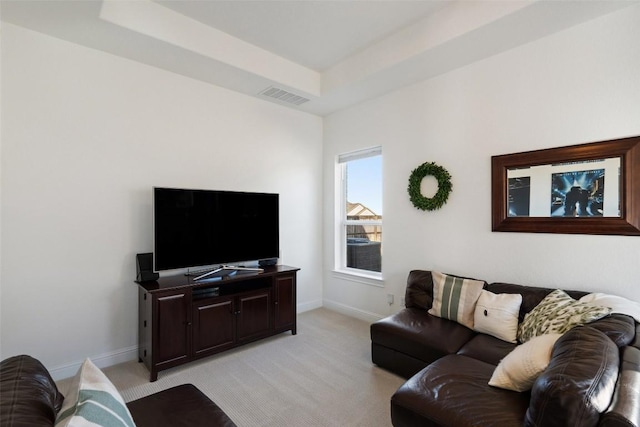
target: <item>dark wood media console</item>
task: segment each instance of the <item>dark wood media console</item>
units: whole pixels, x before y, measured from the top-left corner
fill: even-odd
[[[252,272],[240,271],[233,275],[202,282],[194,282],[192,277],[181,275],[160,278],[152,282],[137,282],[139,290],[139,360],[145,363],[150,372],[150,381],[156,381],[159,371],[173,367],[266,337],[290,330],[292,334],[296,335],[296,276],[298,268],[280,265],[264,267],[264,272]]]

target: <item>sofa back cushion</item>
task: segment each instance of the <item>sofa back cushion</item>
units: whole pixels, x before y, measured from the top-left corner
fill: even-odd
[[[549,427],[573,425],[584,427],[597,426],[601,412],[606,410],[612,399],[618,375],[620,362],[618,347],[603,333],[588,326],[578,326],[565,333],[555,344],[548,367],[536,380],[531,391],[531,401],[525,419],[525,426],[542,426]]]
[[[433,280],[431,271],[419,270],[414,270],[409,273],[405,295],[405,308],[420,308],[426,310],[431,309],[433,302]]]
[[[26,355],[12,357],[4,360],[0,364],[0,425],[4,427],[28,427],[53,426],[57,412],[61,408],[64,397],[58,390],[54,381],[45,367],[36,359]]]
[[[523,299],[520,307],[519,322],[523,322],[525,314],[526,314],[532,310],[548,295],[556,289],[527,286],[496,282],[498,283],[491,283],[486,286],[487,290],[497,294],[504,293],[517,293],[522,295]],[[578,299],[587,294],[586,292],[576,291],[564,291],[574,299]]]

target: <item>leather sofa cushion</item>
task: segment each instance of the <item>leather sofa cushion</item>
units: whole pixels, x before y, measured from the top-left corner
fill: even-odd
[[[610,338],[619,348],[630,344],[634,339],[636,335],[636,327],[635,320],[629,316],[621,314],[612,314],[587,325],[602,332]]]
[[[20,355],[3,360],[0,364],[0,425],[4,427],[28,427],[53,426],[57,413],[61,408],[64,397],[58,390],[54,381],[45,367],[35,358],[25,355]]]
[[[491,336],[483,334],[478,334],[465,344],[462,347],[457,353],[458,354],[473,358],[497,366],[501,360],[516,348],[516,344],[507,342]]]
[[[424,310],[427,310],[431,308],[433,303],[433,279],[430,271],[418,270],[414,270],[409,273],[405,294],[405,307],[410,308],[420,308]]]
[[[527,286],[497,282],[486,285],[487,290],[497,294],[502,293],[520,293],[523,297],[519,315],[519,324],[523,321],[525,314],[529,312],[534,308],[550,293],[556,289],[542,288]],[[564,291],[574,299],[578,299],[587,294],[586,292],[576,291]]]
[[[618,347],[603,333],[588,326],[578,326],[565,333],[555,344],[549,365],[532,386],[530,406],[526,413],[525,426],[542,426],[549,427],[573,425],[584,427],[597,426],[600,417],[600,413],[607,409],[612,399],[620,364]]]
[[[426,362],[431,362],[445,355],[454,354],[475,335],[473,331],[453,321],[430,315],[425,310],[417,308],[406,308],[395,314],[371,324],[371,339],[373,343],[388,347]]]
[[[126,403],[132,415],[137,427],[154,427],[161,426],[184,427],[208,427],[212,426],[229,427],[235,427],[235,425],[227,415],[211,400],[192,384],[183,384],[128,403]]]
[[[396,391],[391,400],[391,413],[393,425],[412,426],[437,426],[460,427],[480,426],[487,427],[521,427],[529,402],[529,394],[510,391],[489,386],[488,382],[495,368],[494,365],[460,355],[449,355],[435,361],[410,379]]]

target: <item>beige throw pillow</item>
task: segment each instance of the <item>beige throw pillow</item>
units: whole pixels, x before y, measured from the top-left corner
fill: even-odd
[[[473,329],[478,332],[488,334],[507,342],[516,343],[516,339],[518,328],[518,321],[520,308],[522,301],[522,295],[518,294],[496,294],[483,289],[477,302],[474,314],[474,325]]]
[[[476,303],[484,286],[484,282],[476,280],[456,277],[437,272],[432,272],[434,301],[432,307],[427,312],[435,316],[455,321],[473,330],[474,318],[474,314]]]
[[[538,377],[546,368],[549,365],[554,344],[563,335],[559,334],[546,334],[534,338],[524,344],[518,346],[503,359],[496,368],[488,384],[495,387],[521,392],[526,391],[531,389],[533,384]]]

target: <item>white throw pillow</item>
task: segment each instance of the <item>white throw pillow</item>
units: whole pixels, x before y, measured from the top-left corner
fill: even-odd
[[[72,381],[62,407],[56,419],[55,427],[93,427],[97,426],[106,427],[135,427],[132,417],[123,399],[115,387],[103,373],[87,358]]]
[[[473,329],[474,316],[475,306],[484,285],[483,281],[461,278],[437,272],[432,272],[433,282],[433,303],[432,308],[427,312],[435,316],[451,320]]]
[[[612,313],[624,314],[633,317],[638,322],[640,322],[640,303],[619,296],[602,293],[592,293],[582,297],[577,301],[599,306],[602,306],[610,308]]]
[[[491,335],[507,342],[516,343],[518,327],[518,319],[522,298],[522,294],[507,294],[509,293],[496,294],[483,289],[476,304],[474,315],[474,330],[483,333]]]
[[[533,384],[538,377],[546,368],[549,364],[553,347],[555,343],[563,334],[546,334],[535,337],[523,344],[519,345],[503,359],[496,368],[488,384],[500,388],[521,392],[526,391],[531,389]]]

